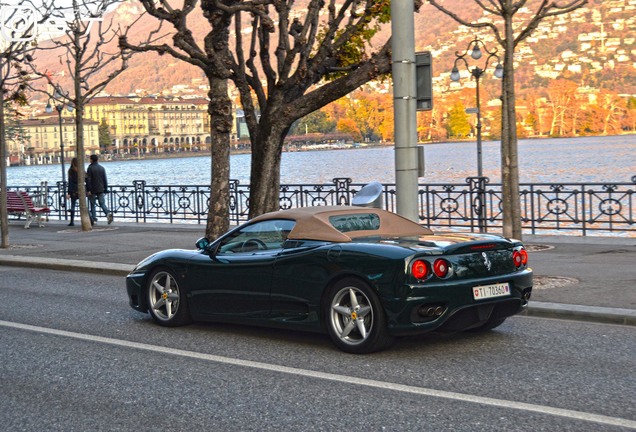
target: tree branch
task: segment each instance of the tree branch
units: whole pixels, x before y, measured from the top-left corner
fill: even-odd
[[[500,33],[498,28],[494,24],[489,22],[477,23],[473,23],[465,20],[460,17],[455,13],[446,8],[440,4],[439,4],[437,0],[427,0],[430,4],[462,25],[472,28],[490,28],[498,42],[501,46],[505,46],[504,39]],[[496,15],[502,16],[500,14],[495,14]]]

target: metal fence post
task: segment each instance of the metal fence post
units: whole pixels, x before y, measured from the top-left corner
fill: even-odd
[[[477,225],[479,232],[487,232],[487,222],[485,212],[485,191],[486,185],[489,181],[488,177],[480,176],[475,177],[468,177],[466,180],[470,187],[471,201],[471,215],[477,219]]]
[[[335,178],[331,181],[336,185],[336,201],[338,205],[350,205],[351,201],[351,193],[350,186],[352,182],[352,178]]]
[[[146,218],[145,199],[145,188],[146,182],[142,180],[135,180],[133,182],[135,193],[135,214],[136,222],[140,221],[140,212],[143,216],[141,218],[145,223]]]

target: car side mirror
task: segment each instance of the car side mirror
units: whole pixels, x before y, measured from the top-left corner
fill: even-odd
[[[195,244],[198,249],[203,250],[207,249],[210,244],[210,241],[205,237],[201,237],[203,238],[198,239]]]

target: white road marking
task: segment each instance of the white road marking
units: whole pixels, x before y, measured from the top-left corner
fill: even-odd
[[[452,392],[412,386],[328,373],[239,359],[151,345],[147,344],[91,335],[5,321],[0,320],[0,326],[17,329],[30,331],[129,348],[179,356],[231,365],[240,366],[343,383],[349,385],[354,384],[387,390],[485,405],[531,412],[556,416],[614,426],[631,428],[636,429],[636,422],[632,420],[552,407]]]

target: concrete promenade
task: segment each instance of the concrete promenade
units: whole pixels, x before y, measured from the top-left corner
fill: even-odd
[[[523,240],[529,250],[529,259],[535,275],[535,284],[527,315],[628,325],[636,325],[636,238],[610,237],[544,236],[526,235]],[[77,226],[71,228],[61,221],[50,221],[40,228],[34,223],[30,229],[23,229],[24,221],[13,220],[9,222],[10,249],[0,249],[0,265],[41,268],[69,271],[106,274],[122,276],[121,290],[123,296],[125,289],[124,276],[142,259],[159,250],[171,248],[195,249],[195,241],[204,235],[204,225],[114,223],[108,226],[103,218],[90,232],[81,232]]]

